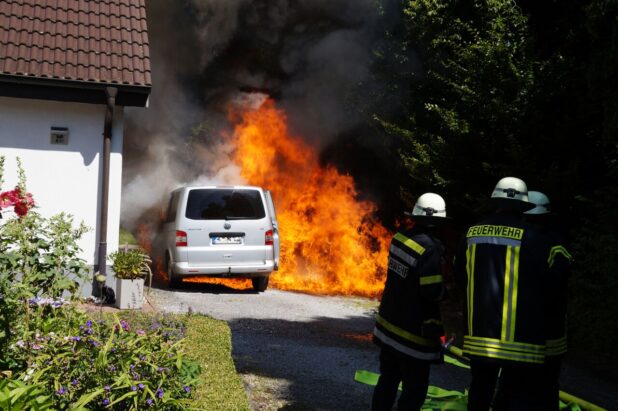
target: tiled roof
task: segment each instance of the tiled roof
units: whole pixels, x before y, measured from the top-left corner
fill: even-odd
[[[147,29],[145,0],[0,0],[0,75],[27,76],[31,78],[39,78],[121,84],[132,86],[151,86],[151,73]]]

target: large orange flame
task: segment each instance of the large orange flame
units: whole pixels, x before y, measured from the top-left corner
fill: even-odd
[[[235,162],[240,166],[242,175],[249,183],[271,190],[277,211],[281,237],[280,270],[271,275],[270,284],[282,289],[328,294],[358,295],[374,297],[381,293],[384,285],[385,271],[390,233],[375,219],[376,206],[370,202],[357,200],[357,194],[352,176],[340,174],[333,166],[321,167],[316,151],[300,139],[289,134],[285,113],[276,107],[272,100],[266,100],[258,109],[242,111],[231,116],[235,124],[233,137],[236,145]]]

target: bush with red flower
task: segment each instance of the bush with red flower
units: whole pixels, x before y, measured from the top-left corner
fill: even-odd
[[[26,215],[30,209],[34,208],[35,204],[32,195],[26,190],[25,183],[25,173],[21,165],[21,160],[17,158],[19,181],[17,186],[13,190],[2,192],[0,192],[0,217],[3,209],[13,207],[13,210],[17,216],[22,217]],[[0,187],[1,189],[4,161],[4,157],[0,156]]]
[[[31,194],[27,192],[23,193],[19,187],[15,187],[15,189],[10,191],[0,192],[0,210],[6,208],[13,207],[14,212],[20,217],[25,216],[29,210],[33,208],[35,204]]]

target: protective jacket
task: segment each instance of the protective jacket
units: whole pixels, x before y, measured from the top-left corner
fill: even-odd
[[[549,268],[551,273],[551,278],[555,279],[555,291],[549,295],[547,302],[547,331],[546,354],[549,357],[563,356],[567,352],[566,313],[567,309],[568,279],[570,275],[572,258],[566,247],[564,238],[558,231],[546,228],[545,232],[550,242],[550,253],[548,259]]]
[[[441,337],[443,332],[438,303],[444,296],[442,266],[444,249],[440,241],[433,237],[426,228],[417,226],[413,229],[400,231],[392,239],[389,252],[387,277],[374,331],[374,341],[382,347],[386,346],[402,355],[422,360],[441,362]]]
[[[456,257],[455,266],[456,274],[466,292],[464,353],[472,358],[500,363],[514,363],[539,364],[545,361],[548,318],[547,307],[549,297],[556,293],[556,282],[550,267],[550,260],[558,249],[553,249],[548,237],[537,228],[525,222],[519,214],[495,214],[468,229],[465,240]]]

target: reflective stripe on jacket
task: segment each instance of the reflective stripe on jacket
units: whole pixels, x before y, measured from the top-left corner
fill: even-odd
[[[440,339],[443,332],[438,303],[444,296],[443,279],[441,271],[443,254],[442,244],[422,228],[418,227],[412,230],[398,232],[392,239],[389,251],[387,279],[374,330],[376,344],[388,346],[403,355],[423,360],[439,362],[442,358]]]
[[[556,292],[556,283],[549,268],[551,244],[547,236],[515,214],[495,214],[468,229],[464,243],[457,254],[455,265],[456,273],[466,292],[464,352],[471,357],[501,363],[515,362],[533,364],[543,363],[546,353],[547,325],[547,299]]]
[[[548,258],[547,260],[552,277],[556,279],[556,292],[551,294],[547,302],[547,319],[548,323],[547,328],[546,356],[561,356],[567,353],[567,335],[566,330],[567,298],[568,292],[567,287],[570,274],[571,264],[573,258],[564,245],[565,243],[564,238],[557,232],[549,229],[545,231],[549,237],[551,246]]]

